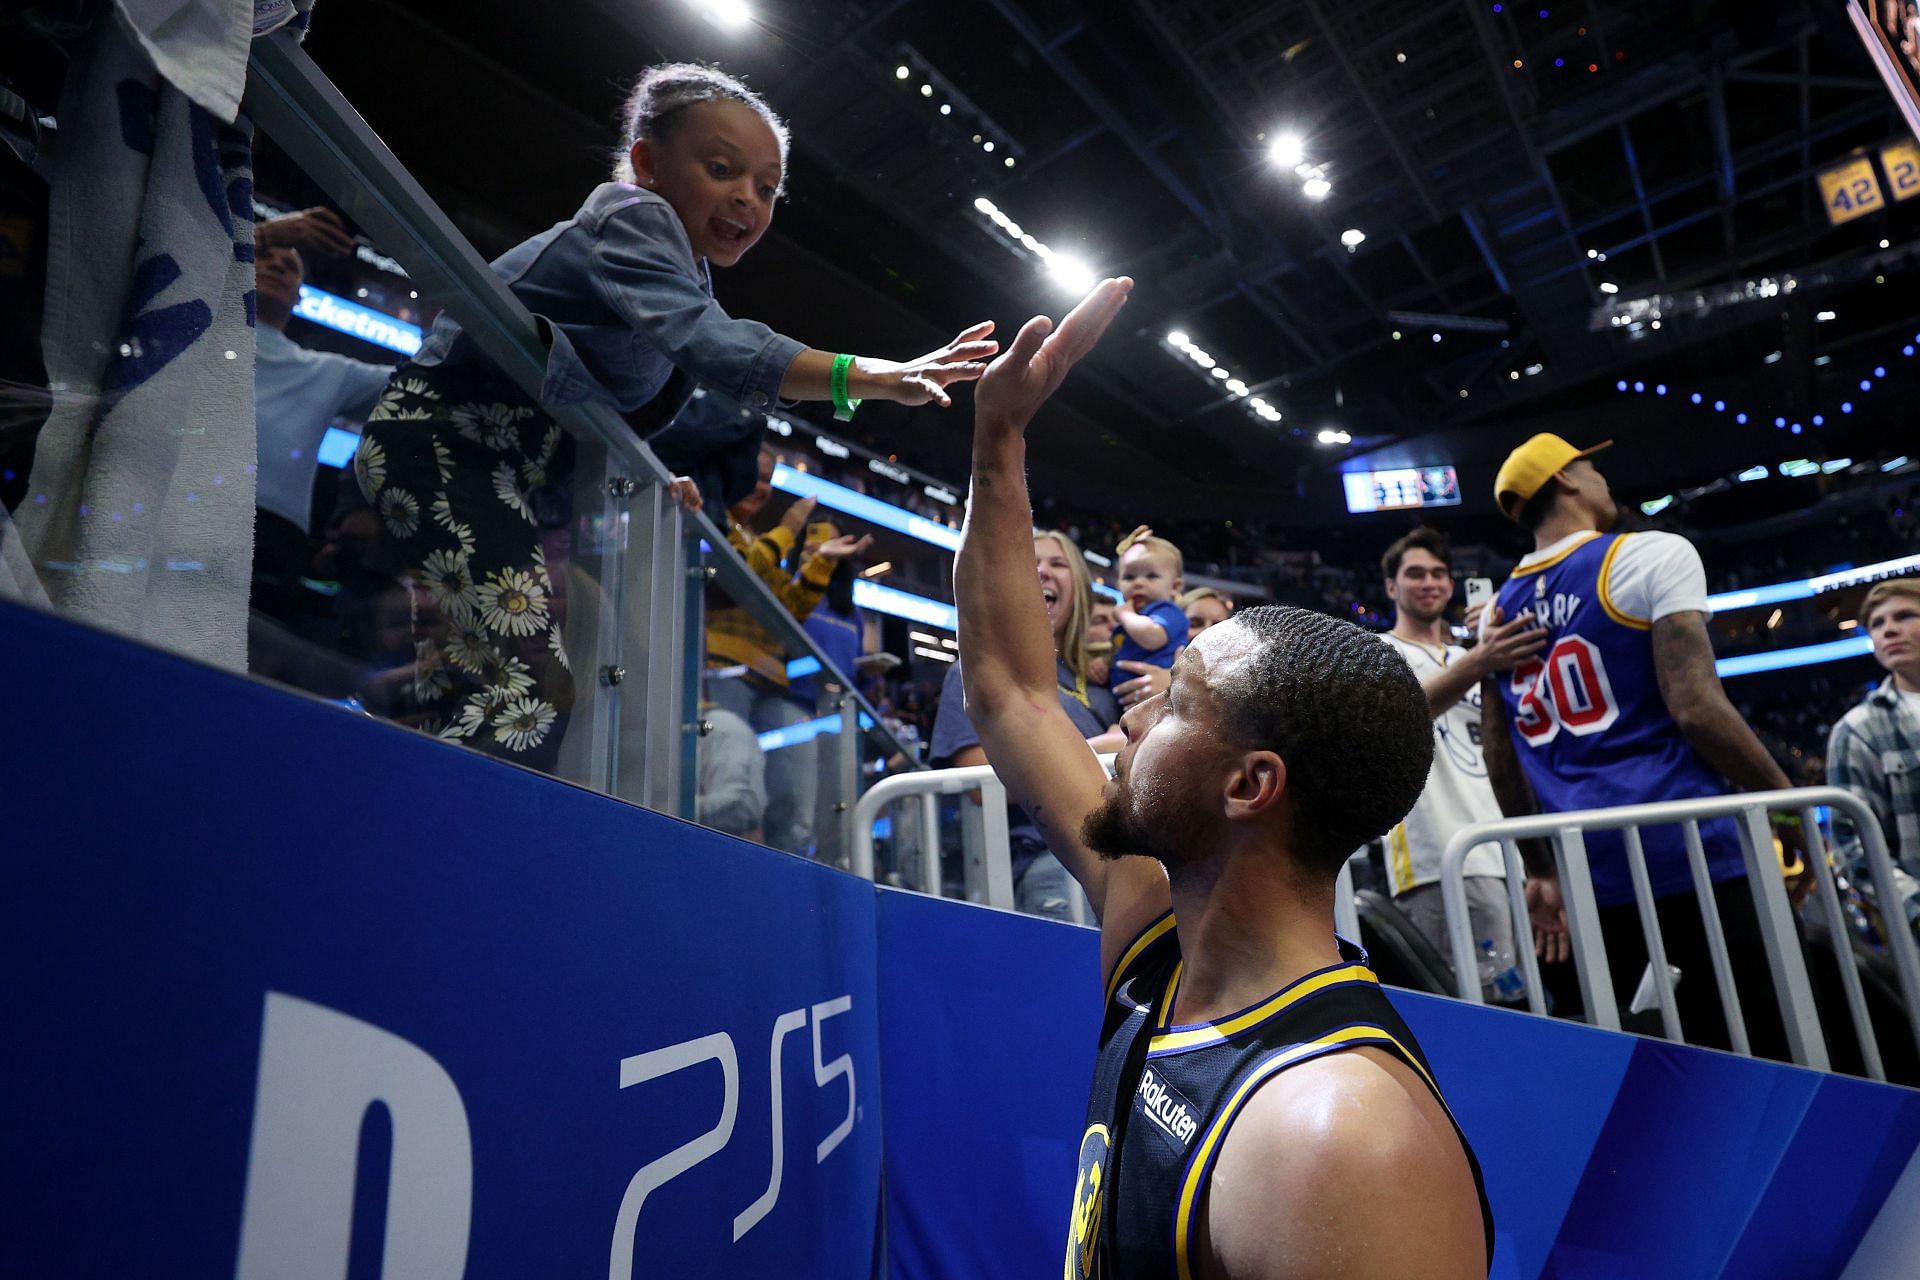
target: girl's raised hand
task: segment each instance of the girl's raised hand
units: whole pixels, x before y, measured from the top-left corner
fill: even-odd
[[[946,388],[953,383],[977,380],[986,370],[986,362],[999,352],[999,344],[988,339],[994,328],[993,321],[983,321],[962,331],[950,343],[915,359],[903,362],[875,362],[874,375],[880,384],[874,395],[912,406],[933,402],[945,407],[952,407]]]

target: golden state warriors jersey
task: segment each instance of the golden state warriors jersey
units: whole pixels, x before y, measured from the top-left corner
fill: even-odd
[[[1193,1248],[1202,1195],[1227,1131],[1257,1087],[1279,1072],[1325,1054],[1365,1046],[1381,1048],[1413,1067],[1445,1107],[1431,1070],[1412,1034],[1387,1000],[1361,949],[1341,939],[1339,964],[1307,974],[1255,1006],[1216,1022],[1183,1026],[1169,1025],[1182,970],[1173,914],[1167,913],[1126,950],[1111,980],[1075,1186],[1065,1269],[1065,1280],[1194,1280]],[[1479,1164],[1463,1133],[1460,1137],[1478,1192],[1490,1265],[1494,1225]]]

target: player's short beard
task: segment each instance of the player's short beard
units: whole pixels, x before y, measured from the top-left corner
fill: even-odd
[[[1087,847],[1105,859],[1144,855],[1161,863],[1171,873],[1204,857],[1212,822],[1195,790],[1166,786],[1154,787],[1149,795],[1134,791],[1129,781],[1116,779],[1104,789],[1100,804],[1084,818],[1080,837]]]

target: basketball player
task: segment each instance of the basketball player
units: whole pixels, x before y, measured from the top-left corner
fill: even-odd
[[[1493,1231],[1476,1161],[1442,1100],[1426,1060],[1357,951],[1338,943],[1331,929],[1333,880],[1349,852],[1402,817],[1422,789],[1433,750],[1426,700],[1405,662],[1366,632],[1327,616],[1273,607],[1246,610],[1199,635],[1175,664],[1170,689],[1131,708],[1120,721],[1127,740],[1110,780],[1060,708],[1043,605],[1030,576],[1032,514],[1024,478],[1026,424],[1121,308],[1132,281],[1107,279],[1057,327],[1033,318],[978,386],[971,501],[955,574],[968,711],[998,772],[1099,911],[1106,1011],[1075,1190],[1065,1274],[1069,1277],[1271,1280],[1352,1276],[1484,1277]]]
[[[1483,698],[1483,739],[1491,778],[1505,812],[1563,811],[1788,787],[1786,776],[1724,695],[1708,634],[1706,574],[1697,550],[1678,534],[1612,532],[1619,514],[1604,477],[1589,459],[1606,445],[1580,450],[1558,436],[1539,433],[1508,455],[1496,478],[1496,499],[1504,512],[1532,533],[1535,545],[1496,596],[1497,620],[1529,611],[1546,632],[1547,651],[1517,667]],[[1683,971],[1674,995],[1688,1043],[1731,1047],[1680,827],[1646,827],[1642,843],[1669,963]],[[1736,825],[1725,818],[1699,825],[1753,1053],[1784,1059],[1787,1049]],[[1616,995],[1624,1007],[1649,962],[1620,833],[1595,831],[1584,838]],[[1554,867],[1531,867],[1528,888],[1536,931],[1555,931],[1561,900]]]

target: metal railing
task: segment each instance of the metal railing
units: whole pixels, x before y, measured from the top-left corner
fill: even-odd
[[[1501,846],[1517,939],[1531,937],[1518,840],[1544,838],[1552,844],[1582,998],[1592,1024],[1618,1030],[1621,1022],[1592,884],[1585,835],[1595,831],[1620,830],[1649,961],[1649,969],[1666,1039],[1685,1042],[1640,834],[1648,826],[1680,825],[1730,1042],[1735,1052],[1751,1056],[1748,1032],[1701,839],[1701,821],[1734,818],[1769,970],[1793,1061],[1824,1070],[1831,1066],[1808,971],[1772,839],[1767,815],[1781,812],[1799,817],[1819,911],[1832,939],[1847,1006],[1867,1073],[1878,1081],[1886,1077],[1825,840],[1815,810],[1825,806],[1846,815],[1858,830],[1885,924],[1886,942],[1916,1046],[1920,1048],[1920,953],[1907,927],[1884,834],[1866,804],[1845,790],[1823,786],[1528,816],[1474,824],[1455,832],[1442,857],[1441,880],[1452,962],[1460,999],[1482,1002],[1465,888],[1464,863],[1470,850],[1491,842]],[[1533,1013],[1547,1012],[1533,948],[1517,946]]]
[[[577,404],[546,409],[576,439],[597,446],[583,452],[575,480],[576,512],[598,501],[600,527],[619,532],[588,551],[602,593],[569,601],[569,650],[579,634],[597,669],[580,683],[561,774],[595,789],[690,819],[694,816],[706,584],[713,582],[790,653],[816,657],[822,678],[844,690],[835,707],[844,724],[836,770],[849,797],[859,778],[857,732],[884,758],[913,756],[886,728],[880,716],[729,544],[723,531],[703,513],[686,513],[668,492],[669,472],[608,405]],[[292,37],[284,31],[254,42],[245,107],[252,119],[362,230],[405,268],[422,298],[454,315],[481,353],[533,400],[538,400],[549,353],[535,320]]]
[[[943,897],[939,797],[979,795],[979,805],[963,810],[963,830],[977,812],[978,828],[963,835],[964,891],[968,900],[1010,910],[1015,908],[1015,886],[1012,878],[1007,791],[990,764],[896,775],[875,783],[853,807],[852,872],[870,880],[876,877],[874,828],[878,819],[900,801],[915,801],[911,828],[897,823],[894,831],[914,830],[918,891]],[[1097,923],[1085,894],[1076,883],[1068,895],[1071,922],[1088,926]],[[1111,765],[1112,755],[1098,757],[1103,767]]]

